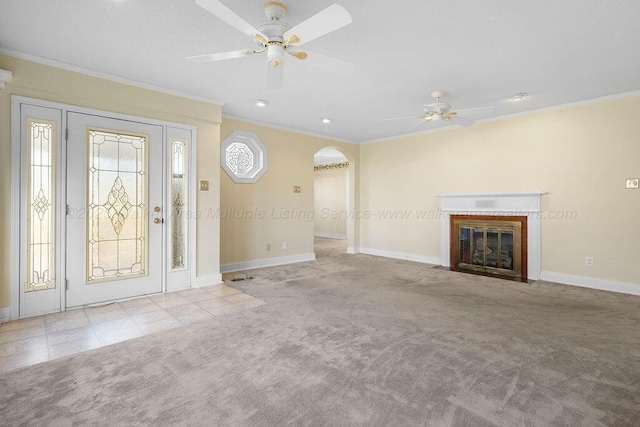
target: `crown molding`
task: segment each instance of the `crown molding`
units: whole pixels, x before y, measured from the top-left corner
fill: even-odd
[[[417,132],[414,132],[385,137],[377,139],[359,142],[359,145],[366,145],[395,140],[403,138],[434,133],[446,131],[450,131],[459,127],[455,126],[449,126],[445,125],[440,127],[439,127]],[[475,122],[479,124],[479,121]]]
[[[552,106],[544,107],[538,109],[509,114],[485,119],[478,120],[477,123],[488,123],[537,114],[542,113],[568,109],[614,101],[640,96],[640,90],[633,91],[610,95],[562,104]]]
[[[77,66],[51,59],[23,53],[18,51],[0,48],[0,54],[44,65],[82,74],[136,87],[166,94],[202,102],[223,107],[224,102],[211,98],[203,97],[150,84],[118,76],[113,75],[82,67]]]
[[[0,48],[0,54],[66,70],[119,83],[193,100],[221,106],[225,105],[225,102],[211,98],[203,97],[154,85],[93,70],[50,59],[3,48]],[[277,125],[270,123],[238,116],[223,114],[222,117],[229,119],[310,136],[355,145],[367,145],[409,137],[459,129],[457,126],[444,126],[417,132],[396,135],[365,141],[353,141],[310,132],[291,127]],[[537,109],[477,120],[477,124],[497,122],[541,113],[585,106],[640,96],[640,90],[632,91],[563,104],[545,107]],[[2,76],[0,76],[0,88],[2,88]]]

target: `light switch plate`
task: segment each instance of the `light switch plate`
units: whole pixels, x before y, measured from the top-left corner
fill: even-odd
[[[200,191],[209,191],[209,181],[203,180],[201,181],[200,182]]]
[[[626,179],[626,188],[629,189],[639,189],[640,185],[640,178],[628,178],[630,179]]]

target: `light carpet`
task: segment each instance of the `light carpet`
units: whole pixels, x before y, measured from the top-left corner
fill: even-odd
[[[254,280],[230,284],[265,301],[267,305],[175,330],[164,332],[4,374],[0,379],[0,423],[4,426],[31,425],[404,425],[532,425],[640,426],[640,298],[546,283],[525,284],[440,270],[427,265],[362,255],[337,254],[325,240],[320,240],[317,262],[253,270]]]

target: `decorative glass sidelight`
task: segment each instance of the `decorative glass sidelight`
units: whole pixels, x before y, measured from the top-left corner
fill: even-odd
[[[186,266],[186,255],[187,227],[185,211],[188,202],[187,197],[188,170],[187,159],[187,141],[176,139],[171,139],[171,151],[172,155],[171,159],[171,228],[172,270],[184,269]]]
[[[25,292],[35,291],[56,288],[55,271],[55,246],[56,242],[55,223],[55,177],[56,123],[51,121],[32,119],[27,119],[27,248],[27,281]]]
[[[146,276],[147,254],[147,149],[148,137],[100,130],[88,130],[88,200],[87,221],[88,259],[87,281],[115,280]]]

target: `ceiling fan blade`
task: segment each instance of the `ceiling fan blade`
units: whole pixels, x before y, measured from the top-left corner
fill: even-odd
[[[259,31],[218,0],[196,0],[196,4],[209,12],[236,29],[250,37],[254,34],[261,35],[264,39],[264,35]]]
[[[261,52],[260,51],[248,50],[238,50],[236,51],[224,52],[218,53],[208,54],[192,56],[187,57],[186,59],[195,62],[208,62],[224,60],[238,58]]]
[[[277,89],[282,88],[283,84],[284,70],[284,63],[274,67],[268,64],[267,63],[266,80],[266,87],[269,89]]]
[[[452,115],[447,119],[450,121],[461,126],[470,127],[468,126],[472,126],[476,123],[474,122],[476,121],[454,115]]]
[[[305,63],[315,68],[340,75],[349,75],[355,70],[356,66],[355,64],[347,61],[305,49],[307,56]]]
[[[409,132],[431,121],[432,117],[433,116],[429,116],[425,118],[424,118],[421,122],[413,126],[406,131]]]
[[[299,46],[309,42],[312,40],[336,30],[351,23],[352,19],[348,11],[341,6],[334,4],[290,29],[284,33],[284,39],[290,43]]]
[[[382,121],[405,120],[410,119],[421,119],[423,120],[430,116],[426,116],[422,115],[424,116],[413,116],[399,117],[387,118],[383,118]]]
[[[459,109],[455,110],[459,113],[466,113],[479,112],[485,110],[492,110],[495,108],[491,107],[474,107],[476,108]]]

